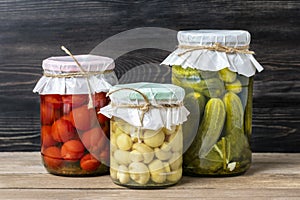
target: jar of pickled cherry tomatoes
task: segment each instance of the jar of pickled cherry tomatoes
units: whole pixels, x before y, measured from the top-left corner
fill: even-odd
[[[99,111],[111,118],[111,138],[110,161],[110,174],[114,183],[131,188],[158,188],[167,187],[178,183],[182,176],[182,130],[181,125],[186,120],[189,113],[183,105],[182,101],[184,97],[184,90],[177,86],[169,84],[141,83],[133,83],[113,86],[109,93],[111,100],[110,104]]]
[[[108,172],[109,153],[109,135],[110,125],[109,118],[97,113],[100,109],[109,103],[109,98],[105,96],[111,86],[117,84],[118,81],[113,70],[115,65],[113,59],[94,55],[78,55],[73,58],[68,56],[55,57],[51,57],[44,60],[42,65],[44,72],[43,76],[36,85],[33,91],[39,93],[40,97],[41,142],[41,154],[44,165],[48,172],[58,175],[67,176],[94,176],[104,174]]]
[[[184,88],[187,94],[184,100],[185,105],[191,110],[190,117],[183,126],[185,151],[183,158],[183,170],[185,174],[195,176],[230,176],[242,174],[248,170],[251,164],[251,150],[250,146],[252,114],[252,100],[253,78],[254,74],[263,70],[262,66],[258,63],[252,55],[254,52],[249,50],[250,38],[249,32],[241,30],[192,30],[190,31],[180,31],[177,36],[179,44],[177,49],[168,56],[162,63],[168,65],[172,66],[172,83]]]

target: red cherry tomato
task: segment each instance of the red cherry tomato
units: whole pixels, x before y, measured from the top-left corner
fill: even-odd
[[[59,119],[54,122],[51,129],[53,139],[59,142],[65,142],[72,139],[76,137],[77,134],[76,131],[71,122],[68,121],[63,119]]]
[[[80,107],[79,107],[72,110],[69,117],[70,117],[70,120],[73,124],[73,126],[80,130],[84,130],[83,131],[90,129],[92,127],[93,127],[97,120],[96,113],[95,109],[88,109],[87,105],[85,105]]]
[[[54,168],[58,168],[62,164],[61,151],[58,147],[54,146],[52,146],[47,148],[42,152],[44,163],[47,167]]]
[[[94,107],[98,107],[99,108],[103,107],[107,105],[109,101],[108,102],[108,97],[106,97],[106,93],[105,92],[101,92],[99,93],[95,93],[93,96]]]
[[[104,115],[100,113],[98,113],[97,116],[98,121],[101,125],[104,124],[106,124],[104,123],[110,119],[108,118]]]
[[[82,105],[86,103],[88,99],[88,95],[84,94],[79,94],[75,95],[64,95],[62,96],[62,100],[64,104],[69,104],[74,108]]]
[[[81,140],[83,144],[89,152],[91,152],[95,154],[97,154],[101,151],[100,150],[104,148],[107,142],[108,144],[109,140],[107,140],[104,133],[101,128],[97,127],[97,128],[90,129],[90,130],[85,132],[82,136]]]
[[[73,117],[71,117],[71,113],[67,115],[64,115],[60,118],[69,122],[73,125],[74,124],[73,119]]]
[[[43,95],[45,103],[51,104],[51,106],[53,106],[55,108],[60,108],[62,104],[62,102],[61,95],[53,94],[49,95]]]
[[[41,144],[43,148],[46,148],[50,146],[54,146],[56,143],[56,142],[53,138],[51,132],[52,127],[50,126],[42,126],[41,129]]]
[[[80,141],[76,140],[71,140],[66,142],[65,142],[61,148],[61,155],[63,159],[70,161],[76,161],[80,159],[83,156],[85,149],[83,145]]]
[[[80,161],[80,165],[83,170],[90,171],[94,171],[99,167],[101,163],[95,158],[90,154],[86,154]]]
[[[63,104],[62,109],[61,107],[63,115],[66,115],[70,113],[72,109],[72,105],[70,104]]]
[[[40,110],[41,124],[46,125],[51,125],[54,121],[60,117],[60,111],[52,106],[52,104],[47,103],[43,103],[41,102]]]

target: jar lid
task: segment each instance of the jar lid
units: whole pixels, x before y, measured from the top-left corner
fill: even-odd
[[[179,31],[177,35],[179,44],[178,48],[169,55],[161,64],[168,65],[178,65],[184,68],[191,68],[206,71],[219,71],[225,68],[242,75],[249,77],[253,76],[257,71],[260,72],[264,69],[256,60],[253,55],[254,52],[249,50],[250,38],[250,34],[248,31],[240,30],[191,30],[189,31]]]
[[[71,56],[67,56],[51,57],[44,60],[42,66],[44,70],[44,74],[41,78],[37,83],[33,91],[43,95],[50,94],[59,94],[63,95],[68,94],[83,94],[99,92],[107,92],[111,87],[113,85],[117,84],[118,82],[117,78],[113,70],[115,66],[113,59],[107,57],[92,55],[78,55],[74,56],[79,63],[81,67],[85,72],[90,72],[90,76],[86,77],[82,76],[81,70],[80,68]],[[80,76],[73,75],[77,73],[81,73]]]
[[[144,101],[144,97],[140,94],[141,93],[146,96],[149,101],[155,103],[157,102],[155,101],[169,101],[170,103],[183,101],[183,100],[185,93],[184,89],[178,86],[171,84],[150,83],[144,82],[139,82],[137,83],[133,83],[116,85],[111,88],[110,91],[111,92],[116,90],[120,90],[119,91],[110,95],[112,101],[116,100],[117,101],[122,101],[124,100],[128,102],[126,103],[137,103],[134,101],[138,100],[140,102]],[[140,93],[132,91],[123,88],[128,88],[133,89],[139,91]]]
[[[141,127],[146,129],[157,130],[163,127],[165,127],[170,130],[172,126],[181,124],[186,121],[189,114],[189,111],[184,107],[183,102],[185,92],[183,88],[172,84],[165,84],[141,82],[141,83],[122,84],[113,86],[108,93],[110,97],[111,104],[101,109],[100,112],[110,118],[113,116],[120,118],[134,126]]]
[[[86,71],[92,72],[90,71],[97,72],[102,71],[111,70],[115,68],[114,60],[112,58],[94,55],[88,54],[86,55],[76,55],[74,56],[80,64],[82,68]],[[42,68],[45,70],[53,71],[58,72],[79,72],[80,70],[78,66],[72,57],[68,56],[57,56],[55,57],[51,57],[44,60],[43,59]]]
[[[180,45],[212,45],[215,43],[219,43],[219,44],[232,47],[249,45],[251,37],[249,32],[244,30],[193,30],[189,31],[179,31],[177,35],[177,38]]]

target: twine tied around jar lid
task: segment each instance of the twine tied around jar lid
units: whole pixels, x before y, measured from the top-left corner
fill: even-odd
[[[178,56],[181,56],[189,52],[191,52],[197,50],[202,50],[206,49],[207,50],[223,52],[231,54],[234,53],[252,54],[255,54],[255,52],[249,50],[249,45],[234,47],[225,46],[217,42],[210,46],[206,45],[195,46],[189,45],[178,45],[178,48],[183,49],[185,50],[183,52],[178,54]]]
[[[93,100],[92,96],[91,87],[89,80],[89,76],[94,75],[84,70],[80,63],[78,61],[73,55],[66,47],[62,46],[61,45],[61,49],[73,59],[77,65],[80,70],[80,72],[74,73],[68,73],[61,75],[63,74],[51,74],[51,77],[59,77],[57,78],[66,77],[73,77],[78,76],[85,77],[87,85],[88,91],[89,100],[88,105],[88,109],[94,108],[93,107]],[[46,75],[44,74],[46,77],[47,75],[46,73]],[[49,74],[48,76],[50,76]]]
[[[140,110],[141,112],[140,120],[141,126],[142,128],[143,126],[143,122],[145,114],[152,108],[156,108],[160,109],[167,108],[177,108],[183,106],[183,102],[182,102],[175,104],[170,104],[165,103],[161,104],[153,104],[151,103],[146,95],[140,91],[136,89],[132,88],[121,88],[108,92],[106,96],[108,96],[116,92],[123,90],[130,90],[139,93],[143,98],[145,102],[144,104],[137,104],[139,105],[133,104],[114,104],[112,101],[111,104],[112,107],[123,108],[135,108]],[[138,141],[141,142],[140,137],[140,132],[138,132]]]
[[[108,92],[106,96],[108,96],[116,92],[123,90],[130,90],[139,93],[143,98],[145,102],[144,104],[137,104],[139,105],[133,104],[114,104],[112,101],[111,104],[113,107],[124,108],[136,108],[143,112],[142,113],[140,120],[142,125],[143,123],[144,116],[150,109],[151,108],[174,108],[178,107],[183,106],[183,104],[182,102],[177,104],[151,104],[151,103],[146,95],[138,90],[133,88],[121,88]]]
[[[60,74],[53,74],[45,72],[42,74],[46,77],[50,77],[63,78],[80,77],[85,77],[92,76],[96,75],[110,73],[114,71],[112,70],[106,70],[104,71],[95,71],[93,72],[89,71],[88,73],[76,72],[71,72]]]

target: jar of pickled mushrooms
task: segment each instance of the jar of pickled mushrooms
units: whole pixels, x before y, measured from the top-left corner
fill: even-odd
[[[177,86],[170,84],[142,83],[133,83],[113,86],[108,94],[111,100],[111,104],[101,109],[100,112],[108,117],[111,117],[111,127],[110,170],[110,174],[114,183],[131,188],[158,188],[170,186],[178,183],[182,176],[182,123],[186,120],[189,113],[183,105],[184,90]]]

